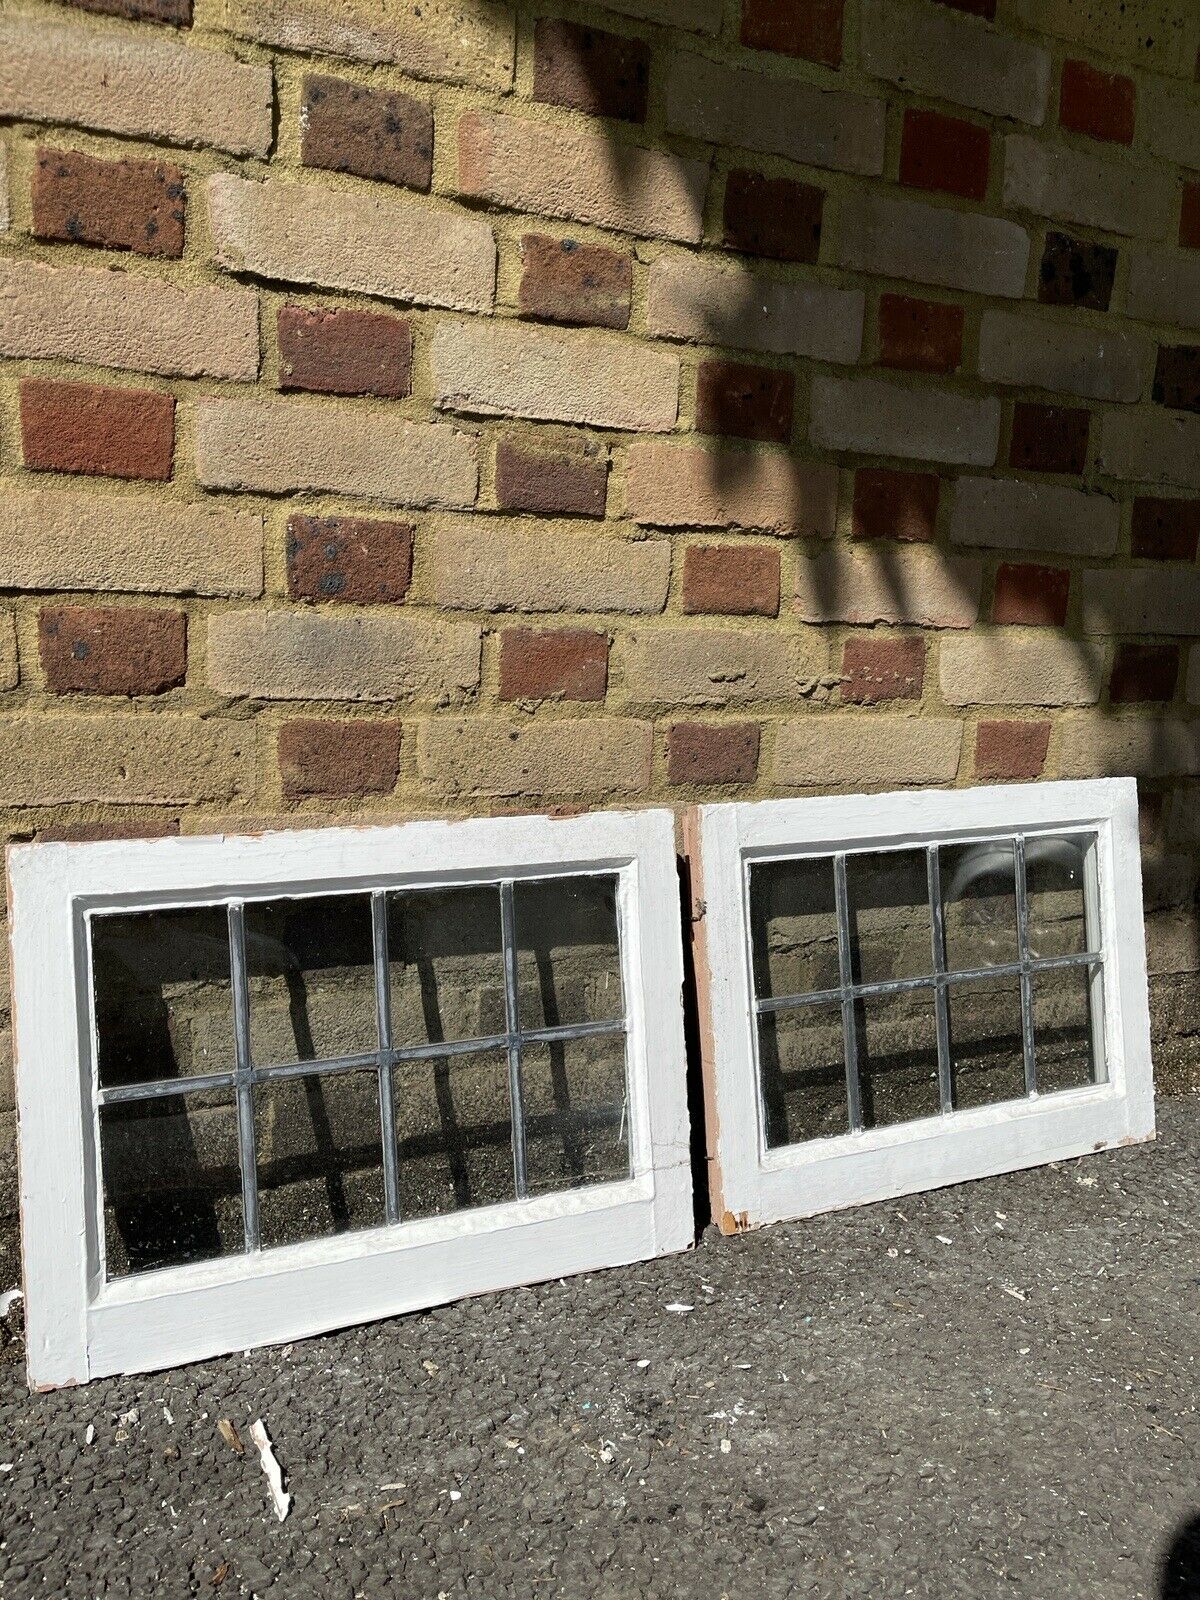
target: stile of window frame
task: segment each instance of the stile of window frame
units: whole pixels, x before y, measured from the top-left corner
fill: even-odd
[[[693,923],[714,1221],[725,1232],[931,1188],[1154,1136],[1154,1117],[1136,797],[1133,779],[779,801],[692,808],[684,822],[693,879]],[[755,992],[749,882],[754,865],[800,857],[828,858],[833,863],[838,942],[839,985],[826,993],[765,1000]],[[795,1144],[768,1145],[758,1039],[760,1015],[818,1000],[841,1008],[849,1130]],[[933,940],[930,977],[856,984],[851,970],[846,861],[850,854],[924,849]],[[935,996],[940,1114],[876,1127],[863,1127],[853,1001],[862,994],[901,994],[931,988]],[[1019,960],[973,971],[947,972],[937,850],[948,844],[1015,841]],[[952,979],[1018,977],[1026,1097],[958,1110],[951,1104],[949,1027],[944,1000]],[[1027,838],[1091,835],[1086,883],[1087,951],[1063,957],[1030,958],[1023,850]],[[1031,982],[1038,971],[1088,971],[1093,1059],[1103,1067],[1101,1081],[1052,1094],[1038,1095]]]
[[[34,1387],[53,1387],[112,1372],[146,1370],[432,1305],[466,1294],[632,1261],[687,1248],[693,1239],[681,993],[683,976],[673,817],[659,811],[559,819],[524,817],[232,837],[12,846],[8,853],[29,1374]],[[393,1171],[384,1225],[259,1250],[256,1234],[251,1092],[256,1083],[373,1066],[382,1084],[402,1061],[499,1048],[506,1051],[514,1113],[520,1106],[523,1045],[585,1038],[620,1033],[625,1039],[631,1176],[523,1197],[521,1137],[513,1137],[514,1200],[406,1221],[398,1215]],[[214,1074],[214,1083],[237,1089],[246,1251],[106,1279],[98,1126],[99,1104],[155,1097],[148,1086],[99,1089],[90,956],[90,920],[99,913],[227,905],[236,1029],[235,1070]],[[251,901],[348,893],[371,894],[375,998],[381,1029],[378,1049],[361,1057],[254,1066],[250,1052],[243,914]],[[386,894],[469,885],[496,887],[502,900],[506,1032],[491,1038],[395,1047],[389,1031]],[[517,1012],[514,882],[615,875],[624,1009],[621,1019],[522,1029]],[[170,1095],[203,1089],[206,1078],[170,1081]],[[384,1147],[391,1095],[380,1094]]]

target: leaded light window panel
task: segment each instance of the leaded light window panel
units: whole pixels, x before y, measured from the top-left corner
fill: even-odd
[[[41,1385],[160,1365],[312,1332],[477,1291],[682,1249],[692,1240],[681,995],[682,961],[672,817],[662,812],[556,820],[530,818],[213,839],[15,847],[10,854],[30,1378]]]
[[[1153,1106],[1134,784],[1131,779],[706,807],[690,813],[687,830],[697,892],[696,959],[704,1008],[705,1069],[716,1220],[728,1231],[1031,1164],[1153,1134]]]

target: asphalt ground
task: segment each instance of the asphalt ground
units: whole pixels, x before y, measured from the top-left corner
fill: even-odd
[[[667,1260],[501,1294],[277,1349],[41,1396],[27,1394],[17,1336],[0,1359],[0,1592],[6,1599],[113,1596],[443,1597],[723,1597],[1027,1596],[1034,1600],[1179,1600],[1200,1592],[1200,1461],[1196,1353],[1200,1337],[1200,1099],[1162,1100],[1159,1142],[726,1240],[707,1232],[694,1252]],[[277,1521],[248,1428],[263,1417],[295,1500],[286,1522]],[[239,1456],[217,1426],[229,1418],[246,1446]]]

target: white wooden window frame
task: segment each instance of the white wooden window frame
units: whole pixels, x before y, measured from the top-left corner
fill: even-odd
[[[726,1233],[1006,1172],[1153,1137],[1155,1127],[1135,780],[1120,778],[961,790],[843,796],[694,807],[685,818],[685,841],[692,872],[693,938],[701,1028],[710,1183],[715,1222]],[[1106,1082],[768,1150],[762,1127],[748,899],[749,864],[760,860],[995,838],[1020,834],[1095,833]]]
[[[688,1248],[693,1235],[682,999],[682,949],[673,816],[662,810],[561,819],[523,817],[270,834],[12,846],[8,854],[28,1372],[31,1386],[47,1389],[117,1372],[149,1370],[364,1322],[495,1289],[622,1264]],[[631,1178],[105,1281],[95,1112],[96,1048],[91,1019],[88,918],[97,911],[177,908],[231,898],[439,887],[581,873],[616,873],[626,1016]]]

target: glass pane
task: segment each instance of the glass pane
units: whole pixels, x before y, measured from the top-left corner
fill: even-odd
[[[104,1106],[100,1111],[100,1136],[103,1179],[106,1268],[109,1278],[243,1252],[244,1246],[236,1109],[233,1092],[222,1090]]]
[[[625,1037],[618,1034],[524,1047],[522,1054],[522,1080],[525,1115],[528,1193],[533,1194],[622,1179],[630,1175],[628,1105],[626,1087]]]
[[[513,886],[518,968],[518,1013],[522,1029],[619,1019],[624,1015],[616,902],[617,882],[615,875],[520,882]]]
[[[1102,1064],[1096,1063],[1093,1047],[1093,1011],[1100,1005],[1099,982],[1091,974],[1099,969],[1080,967],[1036,973],[1033,978],[1033,1001],[1035,1048],[1039,1093],[1050,1093],[1104,1081],[1106,1075]]]
[[[227,914],[221,905],[177,910],[94,916],[91,923],[99,1080],[102,1087],[228,1071],[235,1066]]]
[[[752,865],[750,885],[750,911],[755,990],[758,998],[773,998],[831,990],[839,987],[838,941],[832,860],[811,857]]]
[[[468,1055],[398,1063],[393,1070],[393,1100],[398,1149],[398,1171],[401,1217],[408,1219],[510,1201],[515,1198],[507,1053],[495,1050]]]
[[[932,973],[932,941],[925,851],[903,851],[848,855],[846,864],[852,971],[855,983],[871,983],[900,978],[927,976]]]
[[[264,1248],[382,1225],[386,1220],[377,1072],[356,1072],[268,1081],[254,1086],[254,1105],[261,1244]]]
[[[951,985],[947,992],[955,1108],[964,1110],[991,1103],[1023,1099],[1026,1092],[1023,1048],[1020,979],[1015,977],[990,979]]]
[[[1029,837],[1025,846],[1030,954],[1035,958],[1084,953],[1089,949],[1085,903],[1086,865],[1089,849],[1094,843],[1094,836]]]
[[[1015,849],[1010,840],[941,846],[939,854],[948,971],[965,971],[1019,961],[1016,898]]]
[[[866,999],[856,1003],[858,1053],[864,1127],[872,1128],[938,1115],[941,1107],[938,1073],[935,1005],[931,988]]]
[[[396,893],[388,897],[389,963],[393,1041],[397,1046],[501,1036],[506,1033],[505,979],[501,937],[500,891],[495,886]]]
[[[251,1056],[256,1066],[349,1056],[376,1050],[378,1043],[370,901],[367,895],[357,894],[246,903],[245,932],[250,1002]]]
[[[774,1148],[842,1134],[849,1131],[841,1006],[808,1005],[762,1015],[759,1020],[759,1046],[767,1148]]]

